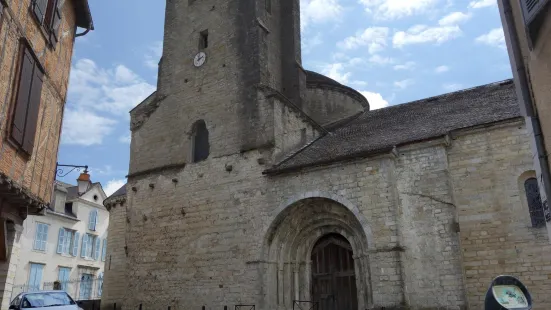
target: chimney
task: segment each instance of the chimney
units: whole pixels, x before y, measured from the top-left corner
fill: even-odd
[[[91,183],[90,179],[90,175],[89,175],[87,170],[84,170],[84,172],[80,174],[79,178],[77,180],[78,190],[78,194],[81,195],[85,193],[88,189]]]

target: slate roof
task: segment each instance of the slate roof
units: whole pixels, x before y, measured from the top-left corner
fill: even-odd
[[[111,198],[112,198],[126,195],[127,191],[126,190],[126,184],[125,184],[110,196],[108,197]]]
[[[66,200],[69,201],[70,201],[79,197],[81,196],[78,193],[78,186],[73,185],[59,181],[56,180],[57,183],[64,188],[67,192]],[[95,185],[100,184],[99,182],[95,182],[90,185],[90,188],[94,187]]]
[[[366,112],[346,124],[335,129],[289,156],[265,172],[276,173],[303,167],[329,163],[345,159],[390,151],[392,147],[442,136],[454,130],[506,120],[521,116],[514,85],[512,79],[500,82],[494,83],[390,107]]]

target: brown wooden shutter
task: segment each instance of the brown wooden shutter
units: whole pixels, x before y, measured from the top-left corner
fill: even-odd
[[[54,47],[56,46],[59,40],[59,31],[61,24],[61,6],[60,8],[61,1],[57,0],[53,1],[53,8],[51,24],[50,29],[50,44]]]
[[[33,11],[36,17],[39,21],[41,24],[44,20],[44,17],[46,13],[47,7],[49,1],[47,0],[33,0]]]
[[[23,141],[25,129],[25,125],[31,89],[33,75],[33,71],[35,66],[35,61],[28,48],[24,48],[23,59],[22,58],[21,70],[19,80],[19,84],[16,103],[14,111],[12,126],[11,136],[16,143],[23,146]]]
[[[41,96],[43,81],[43,74],[41,70],[35,65],[30,96],[27,112],[27,116],[25,126],[24,138],[23,145],[23,150],[30,154],[32,153],[35,138],[36,134],[39,110],[40,106]]]

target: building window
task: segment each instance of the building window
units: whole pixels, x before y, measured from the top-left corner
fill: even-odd
[[[62,254],[76,256],[78,255],[78,246],[80,234],[76,231],[65,228],[60,228],[58,237],[57,252],[58,254]]]
[[[22,58],[20,67],[19,78],[17,85],[17,94],[14,108],[13,109],[11,123],[11,140],[25,152],[28,154],[32,154],[36,132],[43,80],[43,71],[32,50],[25,44],[22,45]]]
[[[208,30],[205,30],[201,32],[200,31],[199,49],[202,50],[207,48],[208,46]]]
[[[42,280],[42,276],[44,265],[35,263],[30,263],[30,267],[29,284],[29,291],[39,291],[41,287]]]
[[[82,274],[81,278],[79,299],[82,300],[87,300],[91,299],[92,288],[93,280],[93,275],[91,274]]]
[[[536,41],[537,41],[544,23],[545,19],[549,18],[549,11],[551,8],[551,3],[547,0],[520,0],[520,7],[521,5],[527,35],[530,48],[534,48]]]
[[[209,139],[209,133],[204,120],[198,120],[192,127],[192,150],[193,162],[199,162],[207,159],[209,155],[210,150]]]
[[[85,258],[90,259],[98,260],[100,258],[101,244],[101,240],[98,236],[90,234],[84,234],[83,237],[81,253],[81,257]]]
[[[98,219],[98,211],[96,210],[91,210],[89,216],[89,221],[88,226],[89,230],[95,231]]]
[[[544,227],[546,224],[543,208],[543,206],[540,195],[538,182],[536,178],[529,178],[524,182],[524,186],[529,209],[532,227]]]
[[[73,212],[73,204],[72,202],[69,202],[65,203],[65,214],[72,216],[75,216]]]
[[[98,276],[98,280],[97,282],[98,286],[97,289],[98,293],[98,297],[101,297],[102,295],[103,283],[104,273],[102,272],[100,272]]]
[[[68,287],[68,284],[70,280],[70,273],[71,269],[66,267],[59,267],[59,269],[58,280],[60,281],[62,290],[67,291]]]
[[[46,251],[48,234],[49,225],[42,223],[37,223],[36,228],[35,239],[33,249],[35,250],[42,251]]]
[[[59,40],[59,31],[61,23],[61,18],[62,6],[64,1],[60,0],[32,0],[32,10],[36,19],[48,34],[49,38],[50,45],[54,48]]]

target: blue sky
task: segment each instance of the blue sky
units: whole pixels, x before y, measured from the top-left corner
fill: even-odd
[[[456,90],[507,79],[512,76],[507,55],[496,0],[301,0],[303,63],[305,68],[322,73],[363,93],[369,100],[373,108],[382,108]],[[129,111],[155,90],[157,75],[157,64],[162,52],[162,47],[165,0],[96,0],[90,2],[96,30],[83,37],[77,38],[58,161],[63,164],[90,165],[92,180],[101,182],[108,195],[124,184],[129,162]],[[73,184],[78,175],[73,172],[62,180]]]

